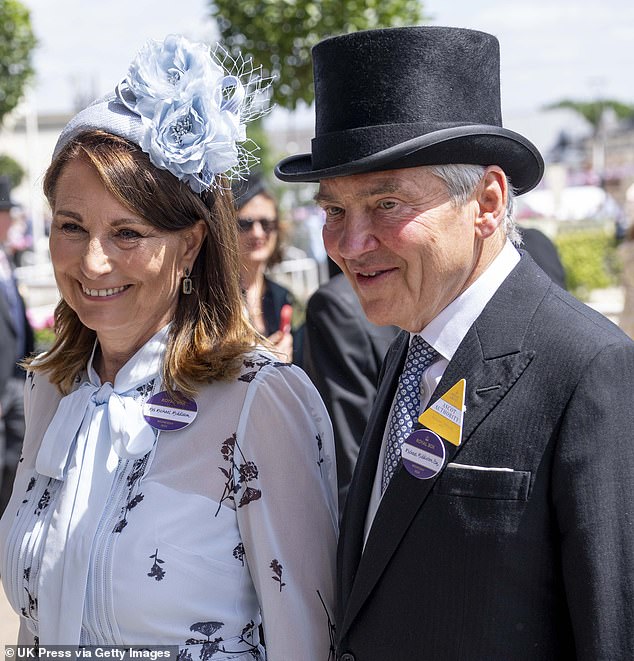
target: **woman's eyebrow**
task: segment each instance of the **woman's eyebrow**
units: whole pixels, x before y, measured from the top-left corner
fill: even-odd
[[[58,215],[70,218],[77,221],[81,223],[83,222],[82,216],[75,212],[67,210],[61,209],[57,209],[54,214],[56,216]]]
[[[141,218],[135,217],[122,217],[114,220],[110,223],[114,227],[132,224],[149,225],[151,224]],[[84,222],[81,214],[70,210],[60,209],[55,211],[55,216],[62,216],[70,218],[81,224]]]

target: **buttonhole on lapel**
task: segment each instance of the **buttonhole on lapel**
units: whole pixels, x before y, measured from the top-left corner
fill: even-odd
[[[487,387],[480,388],[475,391],[477,395],[481,395],[501,388],[501,385],[497,384],[499,385],[495,385]]]

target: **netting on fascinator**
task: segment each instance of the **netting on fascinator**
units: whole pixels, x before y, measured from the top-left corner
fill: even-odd
[[[219,175],[224,175],[230,180],[244,178],[259,160],[254,153],[259,147],[246,136],[246,124],[268,113],[268,92],[272,78],[262,78],[261,67],[255,67],[250,59],[234,58],[219,45],[213,53],[206,44],[191,42],[180,35],[170,35],[163,41],[150,40],[144,45],[130,65],[127,75],[116,87],[114,92],[77,114],[63,130],[54,151],[53,159],[73,137],[86,130],[99,129],[121,136],[138,145],[149,157],[154,166],[170,172],[198,194],[219,184]]]

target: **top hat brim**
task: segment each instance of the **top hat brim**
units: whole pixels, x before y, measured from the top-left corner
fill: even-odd
[[[516,132],[501,127],[488,125],[471,125],[443,128],[408,140],[354,160],[314,169],[311,154],[301,154],[284,159],[275,166],[275,174],[280,180],[290,182],[316,182],[322,179],[379,171],[429,165],[464,164],[497,165],[504,170],[517,194],[526,193],[538,184],[544,172],[544,162],[537,148],[528,140]]]

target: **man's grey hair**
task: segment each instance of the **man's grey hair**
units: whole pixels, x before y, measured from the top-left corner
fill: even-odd
[[[467,202],[482,179],[486,170],[486,166],[466,164],[431,165],[430,171],[444,182],[452,201],[455,206],[462,206]],[[507,176],[508,190],[508,196],[505,217],[503,223],[503,229],[507,238],[516,245],[521,244],[521,237],[517,229],[513,215],[514,207],[514,191]]]

